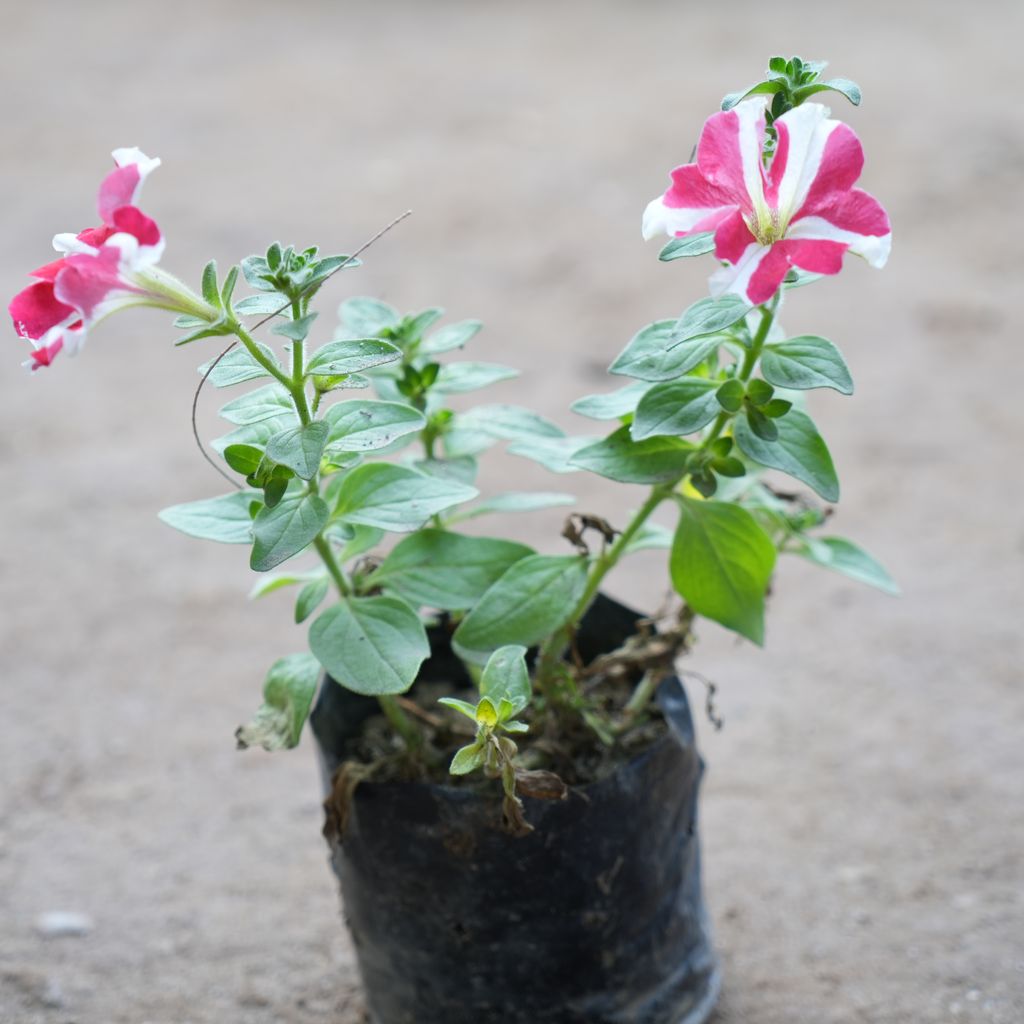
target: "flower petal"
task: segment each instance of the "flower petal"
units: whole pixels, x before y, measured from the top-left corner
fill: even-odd
[[[145,215],[136,206],[125,206],[116,210],[113,215],[113,226],[120,232],[126,232],[134,236],[142,246],[156,246],[163,240],[160,230],[155,221]]]
[[[714,237],[716,258],[735,264],[739,262],[748,246],[756,241],[740,211],[736,208],[728,218],[722,220],[717,227]]]
[[[891,231],[888,216],[877,200],[862,190],[854,189],[847,193],[833,195],[827,204],[820,204],[817,214],[793,220],[787,232],[787,239],[801,240],[812,239],[843,243],[853,254],[863,257],[872,267],[881,268],[886,264],[891,248]]]
[[[748,246],[736,264],[724,266],[710,277],[709,284],[711,294],[716,297],[726,293],[734,293],[742,296],[755,305],[765,302],[775,294],[789,268],[789,262],[784,251],[780,249],[778,244],[766,247],[755,242]]]
[[[134,147],[118,149],[113,152],[116,168],[106,176],[101,184],[98,199],[98,211],[104,224],[113,226],[113,216],[116,210],[124,206],[135,206],[141,193],[142,185],[150,172],[160,165],[159,159],[149,158],[140,150]]]
[[[54,282],[43,280],[30,285],[15,296],[7,307],[19,336],[35,339],[42,338],[49,330],[69,320],[75,312],[71,306],[56,297]]]
[[[804,203],[811,187],[849,188],[859,175],[864,160],[859,142],[851,130],[837,121],[828,119],[828,109],[820,104],[806,102],[776,119],[777,143],[767,174],[766,198],[771,207],[777,210],[782,224],[787,224]],[[851,137],[856,146],[855,152],[851,152],[847,144]]]
[[[139,290],[123,279],[120,272],[121,252],[116,246],[106,245],[95,254],[85,253],[73,253],[66,257],[67,266],[57,278],[54,288],[56,296],[63,302],[79,312],[86,322],[97,319],[101,314],[98,309],[112,298],[136,294]]]
[[[21,364],[33,373],[44,366],[50,366],[55,358],[64,347],[64,333],[58,330],[57,332],[50,332],[45,340],[33,342],[34,347],[29,359]]]
[[[761,157],[765,136],[764,97],[755,97],[739,103],[734,109],[713,114],[705,123],[697,148],[697,167],[704,179],[748,215],[764,207],[764,178]]]

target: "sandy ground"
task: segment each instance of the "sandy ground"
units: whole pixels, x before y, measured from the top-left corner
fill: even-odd
[[[92,193],[114,145],[137,145],[165,159],[145,198],[169,238],[165,266],[192,280],[211,255],[226,265],[275,239],[350,249],[408,206],[416,215],[373,252],[366,268],[332,284],[330,300],[375,293],[409,310],[436,303],[488,323],[474,355],[524,366],[526,399],[568,427],[572,398],[604,387],[603,368],[640,324],[675,313],[702,294],[707,266],[660,265],[639,237],[639,216],[723,93],[748,82],[776,50],[830,57],[834,73],[860,80],[867,104],[849,116],[869,152],[864,184],[889,206],[897,235],[890,267],[880,275],[854,260],[840,278],[794,294],[785,317],[792,333],[821,332],[844,347],[859,387],[856,400],[816,394],[812,406],[837,460],[846,493],[835,526],[873,550],[903,583],[899,601],[798,564],[780,567],[764,653],[708,625],[690,665],[719,683],[724,732],[701,725],[709,770],[703,805],[708,895],[727,978],[716,1024],[1020,1024],[1024,1019],[1024,700],[1021,693],[1022,508],[1019,296],[1024,129],[1014,45],[1024,31],[1024,7],[1009,3],[806,5],[388,3],[18,4],[3,0],[0,184],[5,234],[0,279],[10,295],[47,255],[50,234],[92,222]],[[22,1024],[353,1024],[361,1018],[359,989],[321,839],[317,773],[309,740],[289,755],[235,754],[231,732],[255,708],[265,667],[304,642],[284,597],[249,605],[245,549],[194,543],[159,524],[159,507],[219,492],[218,480],[192,447],[187,413],[195,366],[210,350],[174,350],[159,315],[137,311],[108,322],[78,360],[25,380],[14,335],[0,364],[0,601],[0,1020]],[[484,486],[576,487],[584,509],[620,519],[641,490],[548,475],[510,457],[488,470]],[[656,559],[626,566],[612,590],[639,606],[657,605],[666,585]],[[84,937],[42,938],[36,920],[50,910],[86,913],[95,927]],[[559,516],[536,515],[511,527],[547,551],[558,551]],[[218,399],[207,395],[201,420],[211,437]]]

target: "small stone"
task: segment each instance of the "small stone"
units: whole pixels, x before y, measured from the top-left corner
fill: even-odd
[[[71,937],[81,937],[90,933],[95,928],[92,920],[87,914],[65,911],[51,911],[38,916],[36,923],[36,929],[44,938]]]

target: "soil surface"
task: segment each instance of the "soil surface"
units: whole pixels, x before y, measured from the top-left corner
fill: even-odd
[[[366,267],[332,282],[328,306],[352,294],[376,294],[408,310],[436,304],[487,323],[470,357],[524,367],[523,383],[497,386],[487,400],[525,400],[576,433],[593,427],[566,411],[575,396],[611,388],[603,370],[640,325],[678,312],[704,293],[707,262],[658,264],[657,245],[640,242],[640,216],[724,93],[751,81],[776,50],[823,58],[864,87],[864,107],[833,106],[857,127],[869,156],[862,184],[886,203],[896,229],[892,260],[882,274],[851,258],[842,276],[792,294],[784,316],[790,333],[822,333],[844,348],[858,386],[856,399],[815,393],[811,406],[836,458],[845,492],[834,530],[857,539],[887,564],[904,589],[898,600],[792,561],[779,566],[764,652],[708,625],[685,667],[716,681],[723,731],[699,720],[708,770],[703,805],[706,887],[726,976],[716,1024],[1020,1024],[1024,1019],[1024,696],[1021,691],[1024,407],[1013,389],[1022,371],[1020,185],[1024,171],[1024,119],[1015,42],[1024,32],[1024,7],[1010,2],[806,4],[553,3],[68,3],[3,5],[0,178],[5,236],[0,278],[11,295],[48,256],[51,234],[92,224],[94,191],[114,146],[137,145],[164,158],[144,202],[169,239],[164,266],[193,282],[210,256],[225,266],[275,239],[348,251],[409,206],[416,214],[369,253]],[[136,310],[103,324],[79,358],[26,380],[13,332],[0,367],[3,485],[0,539],[0,1021],[25,1024],[357,1024],[362,1000],[322,839],[318,768],[308,738],[290,754],[235,753],[232,731],[255,710],[266,666],[305,643],[281,594],[250,605],[246,550],[191,541],[156,520],[161,506],[220,493],[223,483],[196,454],[187,423],[196,365],[217,349],[210,341],[176,352],[160,314]],[[620,524],[644,491],[549,473],[502,455],[482,475],[486,492],[524,485],[577,492],[580,508]],[[657,607],[668,587],[659,556],[644,555],[625,566],[610,589],[639,608]],[[525,516],[507,528],[547,552],[562,552],[560,513]],[[219,433],[213,392],[201,402],[204,435]]]

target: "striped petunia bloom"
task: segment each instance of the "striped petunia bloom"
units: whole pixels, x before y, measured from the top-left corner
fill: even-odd
[[[59,352],[76,353],[83,343],[89,327],[107,315],[127,306],[146,305],[203,316],[212,311],[182,284],[156,267],[165,246],[159,226],[136,206],[146,176],[161,163],[133,147],[114,150],[115,168],[101,182],[97,206],[102,225],[77,233],[58,234],[52,242],[60,258],[29,273],[36,281],[14,297],[8,308],[18,334],[32,343],[33,351],[25,365],[32,370],[51,365]]]
[[[710,278],[711,294],[736,293],[759,305],[774,296],[791,266],[819,274],[838,274],[845,251],[862,257],[875,268],[884,266],[891,247],[891,231],[888,216],[876,199],[854,186],[865,162],[860,141],[848,125],[829,118],[826,106],[806,102],[775,119],[776,144],[766,166],[763,156],[767,139],[764,98],[754,97],[707,119],[697,147],[696,162],[673,170],[671,187],[647,206],[642,224],[645,239],[663,233],[678,237],[714,231],[715,255],[726,264]]]

